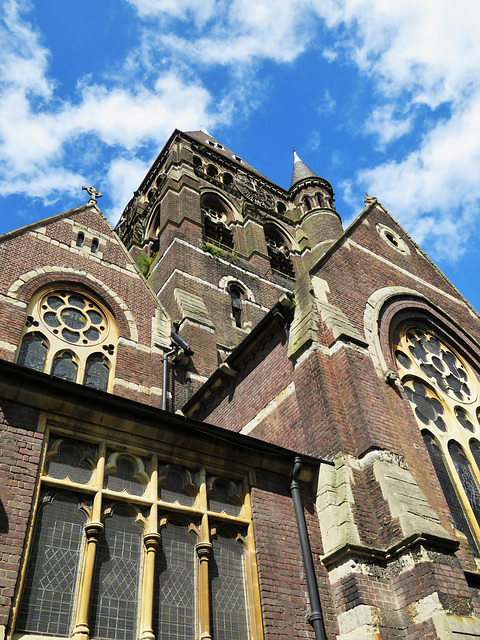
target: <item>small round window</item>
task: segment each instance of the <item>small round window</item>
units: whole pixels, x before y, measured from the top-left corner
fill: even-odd
[[[405,255],[409,255],[410,251],[406,243],[397,232],[385,225],[379,223],[376,227],[377,231],[384,241],[392,248],[401,253]]]

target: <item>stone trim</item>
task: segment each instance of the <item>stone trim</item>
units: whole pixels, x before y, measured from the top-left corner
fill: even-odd
[[[13,299],[17,299],[24,286],[38,277],[42,275],[50,274],[51,278],[50,285],[63,276],[67,275],[69,281],[74,278],[77,284],[84,283],[85,279],[95,284],[97,289],[99,288],[103,294],[114,300],[123,313],[127,322],[131,340],[138,342],[138,333],[135,321],[131,313],[122,298],[113,290],[107,285],[97,278],[86,272],[68,267],[48,266],[37,268],[26,273],[19,277],[10,287],[7,294]],[[118,318],[116,320],[118,327],[119,325]],[[58,274],[57,279],[53,276]]]

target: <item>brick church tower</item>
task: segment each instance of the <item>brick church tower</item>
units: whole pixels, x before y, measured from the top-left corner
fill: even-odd
[[[333,188],[295,155],[290,189],[276,185],[204,131],[176,132],[172,134],[113,230],[98,209],[96,189],[86,204],[0,237],[0,640],[36,640],[53,637],[80,640],[456,640],[480,638],[480,326],[478,314],[376,199],[367,195],[364,210],[345,231],[335,207]]]

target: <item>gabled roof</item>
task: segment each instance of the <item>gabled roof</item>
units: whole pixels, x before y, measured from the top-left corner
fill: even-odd
[[[95,205],[85,204],[49,217],[34,222],[30,224],[13,230],[4,234],[0,235],[0,243],[35,229],[57,221],[85,211],[89,208],[95,208],[103,217],[103,214],[99,208]]]

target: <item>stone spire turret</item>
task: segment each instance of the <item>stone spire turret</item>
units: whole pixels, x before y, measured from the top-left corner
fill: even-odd
[[[291,188],[298,182],[306,178],[319,178],[300,158],[296,152],[293,148],[294,156],[294,163],[292,175]]]

